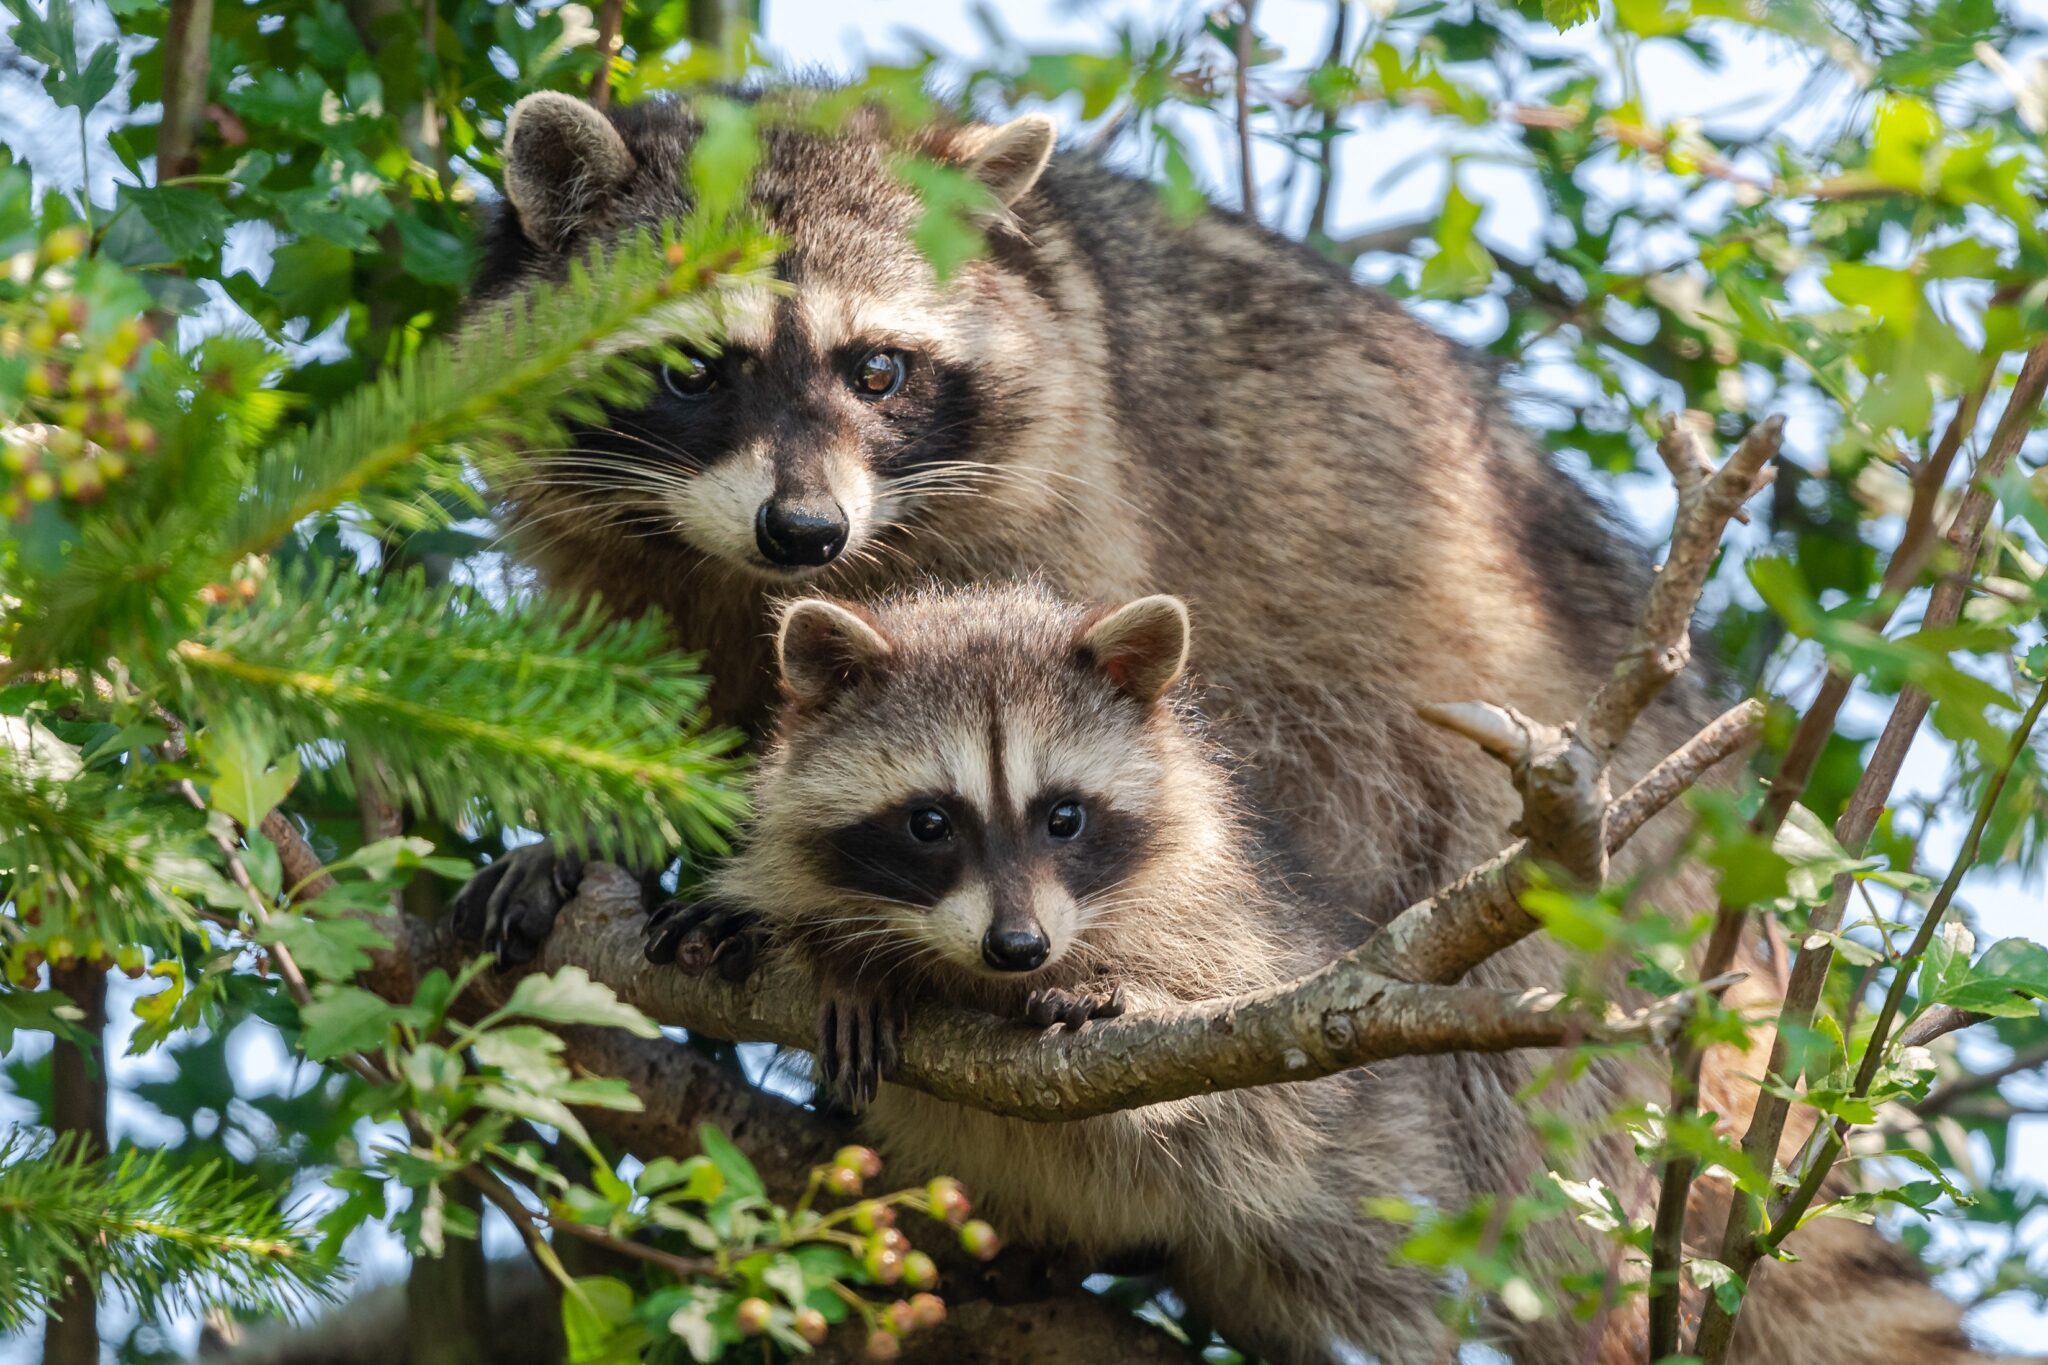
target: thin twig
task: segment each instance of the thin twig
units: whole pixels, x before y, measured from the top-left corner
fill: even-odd
[[[2010,1061],[2001,1066],[1985,1071],[1966,1074],[1937,1089],[1912,1106],[1915,1113],[1925,1118],[1948,1112],[1961,1101],[1998,1087],[2006,1078],[2048,1066],[2048,1041],[2015,1053]]]
[[[600,56],[600,64],[592,79],[589,101],[598,110],[605,110],[610,102],[612,64],[619,46],[625,0],[605,0],[598,21],[598,32],[595,49]]]
[[[1254,156],[1249,93],[1249,70],[1253,48],[1253,22],[1258,0],[1239,0],[1239,14],[1235,42],[1235,62],[1233,75],[1236,106],[1236,131],[1240,161],[1242,209],[1246,217],[1256,222],[1258,218]]]
[[[2048,384],[2048,342],[2030,352],[1946,538],[1956,566],[1938,582],[1923,615],[1923,629],[1942,629],[1958,620],[1996,498],[1987,485],[2002,471],[2026,437]],[[1925,718],[1931,700],[1926,692],[1911,686],[1902,689],[1835,830],[1836,838],[1852,856],[1860,854],[1889,798],[1906,753]],[[1806,1036],[1833,960],[1830,936],[1839,929],[1853,878],[1837,877],[1829,901],[1811,917],[1809,935],[1795,959],[1791,983],[1780,1015],[1767,1075],[1783,1076],[1789,1068],[1793,1039]],[[1733,1199],[1718,1258],[1745,1278],[1757,1259],[1756,1235],[1764,1212],[1758,1199],[1738,1190]],[[1744,1139],[1744,1152],[1764,1170],[1774,1168],[1791,1102],[1781,1095],[1761,1092]],[[1715,1301],[1709,1302],[1693,1352],[1711,1365],[1726,1358],[1736,1319]]]
[[[1936,512],[1951,467],[1979,413],[2000,358],[1996,353],[1986,357],[1979,382],[1959,400],[1957,409],[1932,453],[1915,469],[1913,495],[1902,535],[1882,578],[1878,601],[1861,621],[1874,632],[1884,630],[1907,590],[1919,579],[1939,542],[1933,533]],[[1654,1220],[1650,1299],[1650,1358],[1659,1359],[1679,1353],[1680,1282],[1685,1218],[1699,1163],[1684,1153],[1671,1153],[1660,1171],[1660,1197]],[[1831,666],[1815,699],[1800,718],[1762,804],[1749,823],[1752,834],[1772,836],[1806,788],[1853,685],[1852,672]],[[1743,939],[1748,917],[1747,905],[1721,900],[1700,966],[1703,978],[1727,973]],[[1667,1122],[1680,1122],[1696,1114],[1704,1049],[1686,1037],[1674,1048],[1672,1093],[1667,1108]],[[1790,992],[1789,966],[1782,933],[1775,920],[1766,920],[1782,998]]]
[[[1890,1032],[1903,1005],[1914,965],[1925,956],[1966,874],[1975,866],[1988,822],[2048,700],[2048,685],[2039,689],[2012,736],[2007,755],[1987,785],[1963,845],[1897,967],[1860,1062],[1851,1095],[1858,1100],[1867,1096],[1886,1058]],[[1788,1229],[1799,1225],[1844,1147],[1851,1124],[1838,1118],[1792,1194],[1773,1210],[1768,1231],[1759,1238],[1758,1254],[1767,1253],[1782,1241]],[[1915,1046],[1984,1019],[1983,1015],[1938,1005],[1902,1035],[1901,1046]]]
[[[1340,120],[1339,110],[1333,106],[1321,114],[1321,139],[1317,152],[1317,185],[1306,233],[1309,242],[1319,242],[1326,236],[1328,213],[1336,179],[1335,148]],[[1345,61],[1348,38],[1349,0],[1334,0],[1330,41],[1323,63],[1324,67],[1338,67]]]

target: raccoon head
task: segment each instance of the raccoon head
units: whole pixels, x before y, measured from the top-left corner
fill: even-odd
[[[649,405],[577,434],[576,448],[552,464],[542,456],[535,481],[547,496],[580,501],[626,535],[675,545],[768,582],[789,582],[878,555],[874,543],[934,501],[970,485],[962,464],[986,461],[1000,403],[1030,401],[1030,357],[976,312],[990,272],[984,263],[942,285],[913,240],[925,207],[893,169],[901,152],[915,150],[966,170],[988,191],[981,215],[992,233],[1015,233],[1012,208],[1033,188],[1054,149],[1054,128],[1040,116],[896,137],[871,113],[831,138],[768,126],[752,188],[754,201],[785,245],[776,268],[788,288],[733,319],[724,349],[664,369]],[[701,128],[686,105],[662,100],[605,114],[562,94],[540,93],[522,100],[508,120],[504,158],[508,214],[484,282],[551,272],[606,234],[680,217],[690,206],[685,163]]]
[[[780,735],[755,785],[756,827],[747,859],[756,861],[756,899],[801,942],[849,956],[877,975],[899,969],[972,1001],[1010,984],[1076,978],[1104,957],[1099,930],[1114,918],[1146,868],[1175,841],[1174,747],[1182,725],[1164,698],[1182,673],[1188,646],[1188,613],[1175,597],[1149,597],[1107,612],[1083,613],[1030,588],[921,594],[873,610],[817,597],[796,601],[781,616],[777,648],[786,700]]]

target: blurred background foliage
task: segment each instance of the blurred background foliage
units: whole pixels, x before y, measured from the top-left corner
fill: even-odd
[[[8,1190],[32,1170],[86,1170],[167,1225],[219,1215],[197,1258],[110,1280],[101,1327],[125,1360],[186,1350],[200,1312],[341,1291],[348,1258],[429,1260],[479,1223],[456,1191],[479,1160],[547,1168],[535,1181],[603,1225],[633,1205],[637,1165],[598,1143],[569,1175],[529,1125],[573,1133],[573,1116],[536,1108],[563,1078],[547,1045],[514,1030],[482,1073],[449,1060],[445,999],[383,1007],[345,983],[378,945],[352,913],[393,901],[427,915],[479,859],[596,806],[617,812],[629,844],[715,848],[736,809],[725,735],[667,732],[702,696],[653,635],[538,606],[496,548],[475,473],[598,398],[630,401],[643,374],[629,363],[514,364],[686,302],[676,339],[715,334],[720,283],[766,265],[745,217],[699,220],[565,288],[502,344],[502,365],[456,368],[448,354],[510,105],[538,88],[613,101],[781,72],[758,2],[537,4],[498,0],[1,0],[0,417],[5,419],[6,766],[0,772],[6,896],[0,1037],[15,1132],[0,1155],[0,1246],[79,1189]],[[1729,441],[1772,412],[1792,417],[1785,468],[1712,590],[1708,623],[1732,679],[1774,700],[1765,774],[1831,665],[1855,684],[1803,795],[1805,848],[1747,832],[1756,797],[1702,816],[1704,847],[1798,943],[1835,870],[1858,878],[1823,1002],[1847,1051],[1809,1063],[1811,1085],[1852,1060],[1885,988],[1910,978],[1912,1009],[1991,994],[2007,1007],[1878,1099],[1876,1147],[1918,1157],[1864,1163],[1895,1224],[1967,1298],[2042,1301],[2040,1083],[2048,1031],[2030,997],[2048,978],[2010,935],[2037,895],[2048,813],[2037,740],[2007,745],[2039,679],[2045,534],[2037,405],[2013,379],[2048,329],[2048,19],[2019,0],[1374,0],[1267,3],[1103,11],[1085,43],[1020,39],[1014,10],[968,6],[971,51],[906,41],[864,70],[865,90],[914,113],[927,96],[988,114],[1049,107],[1079,144],[1152,177],[1177,213],[1214,199],[1336,258],[1499,359],[1518,414],[1653,540],[1668,511],[1648,489],[1658,419],[1693,408]],[[592,1289],[579,1350],[710,1354],[741,1334],[740,1305],[769,1293],[783,1345],[813,1292],[882,1278],[868,1265],[812,1262],[789,1288],[726,1275],[683,1304],[642,1282]],[[2002,420],[2015,438],[1961,624],[1917,631],[1938,557],[1886,581],[1920,521],[1944,529]],[[1910,683],[1935,702],[1915,772],[1860,851],[1830,845],[1893,696]],[[1783,78],[1766,118],[1672,116],[1656,82],[1678,55],[1708,85],[1761,61]],[[1442,188],[1413,215],[1343,227],[1361,159],[1376,188],[1414,168],[1377,155],[1422,126]],[[1955,916],[1980,916],[1984,953],[1946,931],[1921,977],[1905,947],[1981,805],[1985,834]],[[1497,1290],[1521,1272],[1469,1216],[1421,1228],[1413,1252]],[[112,1261],[47,1246],[0,1283],[23,1353],[68,1264],[111,1275]],[[1552,929],[1586,949],[1671,961],[1597,904],[1558,902]],[[287,819],[341,880],[309,900],[264,822]],[[97,1133],[62,1098],[96,1086],[88,1042],[103,1028],[113,1086]],[[1506,234],[1486,190],[1503,166],[1529,191]],[[647,1026],[577,991],[556,1017]],[[926,249],[957,258],[975,244],[941,214]],[[311,979],[304,1001],[278,973],[280,943]],[[1563,1185],[1529,1217],[1585,1214]],[[1724,1134],[1692,1155],[1737,1161]],[[227,1234],[290,1248],[254,1256]]]

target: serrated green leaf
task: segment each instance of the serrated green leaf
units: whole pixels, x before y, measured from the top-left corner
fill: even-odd
[[[610,987],[591,979],[586,969],[569,964],[552,975],[530,975],[522,979],[499,1013],[543,1020],[547,1022],[621,1028],[642,1038],[660,1037],[659,1027],[638,1009],[619,1000]]]

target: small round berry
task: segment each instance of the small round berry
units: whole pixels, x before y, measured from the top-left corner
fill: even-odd
[[[900,1253],[881,1247],[879,1243],[870,1242],[864,1261],[865,1268],[872,1282],[884,1284],[894,1284],[902,1278],[904,1258]]]
[[[822,1345],[829,1333],[829,1324],[821,1312],[811,1308],[803,1308],[794,1313],[792,1326],[798,1336],[813,1346]]]
[[[919,1293],[912,1296],[909,1303],[919,1327],[934,1327],[945,1321],[947,1311],[944,1301],[934,1293]]]
[[[755,1336],[766,1330],[769,1324],[772,1310],[766,1301],[758,1297],[750,1297],[741,1301],[735,1312],[735,1321],[739,1330],[746,1336]]]
[[[943,1176],[932,1179],[925,1188],[932,1215],[956,1226],[964,1221],[972,1206],[964,1187],[955,1179]]]
[[[154,428],[148,423],[132,418],[126,425],[126,440],[129,449],[136,454],[146,456],[154,453],[158,444],[158,437]]]
[[[960,1244],[969,1254],[982,1261],[992,1260],[1001,1248],[1000,1238],[991,1225],[981,1220],[971,1220],[960,1228]]]
[[[930,1256],[921,1251],[909,1251],[904,1258],[903,1281],[915,1289],[928,1289],[937,1283],[939,1274],[936,1264]]]
[[[862,1179],[858,1171],[848,1166],[834,1165],[827,1173],[825,1179],[826,1188],[836,1195],[851,1196],[859,1194],[862,1189]]]
[[[23,338],[30,349],[35,351],[46,352],[54,348],[58,341],[58,334],[55,326],[47,320],[38,320],[29,324],[24,333]]]
[[[894,1251],[900,1254],[908,1254],[912,1248],[909,1239],[899,1230],[893,1227],[878,1229],[875,1238],[886,1250]]]
[[[42,452],[40,446],[16,433],[7,433],[0,441],[0,468],[10,473],[20,474],[39,464]]]
[[[897,1214],[892,1206],[873,1200],[868,1200],[855,1207],[852,1217],[853,1225],[864,1234],[895,1226]]]
[[[31,397],[46,398],[54,396],[64,384],[64,371],[54,366],[44,365],[31,367],[23,378],[23,388]]]
[[[874,1178],[880,1174],[882,1165],[879,1154],[869,1147],[857,1145],[848,1145],[838,1150],[832,1159],[835,1165],[848,1167],[857,1171],[865,1178]]]
[[[916,1328],[917,1324],[914,1311],[908,1302],[899,1300],[889,1305],[885,1311],[890,1330],[898,1335],[908,1334]]]
[[[865,1345],[865,1353],[870,1360],[889,1361],[897,1359],[901,1353],[901,1346],[899,1338],[885,1328],[877,1327],[870,1332]]]
[[[28,501],[35,503],[46,501],[56,493],[57,487],[55,479],[48,471],[37,469],[26,474],[21,481],[21,491]]]
[[[42,240],[39,254],[46,265],[62,264],[76,258],[86,250],[89,244],[89,238],[84,228],[74,225],[54,231]]]
[[[50,323],[61,331],[75,331],[85,326],[89,316],[88,307],[85,300],[74,295],[61,294],[52,297],[46,306],[46,314]]]

